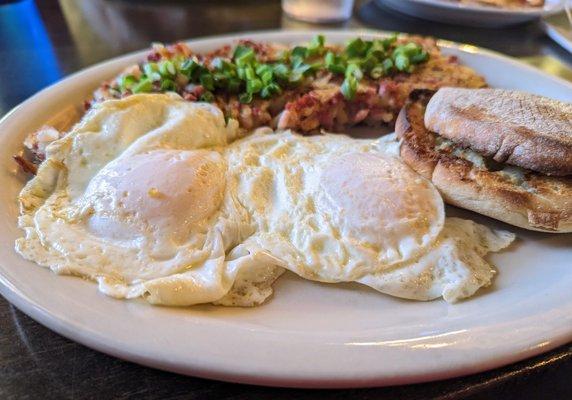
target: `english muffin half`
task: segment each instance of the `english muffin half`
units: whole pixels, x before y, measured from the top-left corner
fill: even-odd
[[[457,93],[448,93],[452,101],[447,101],[446,96],[436,97],[437,103],[431,104],[435,91],[417,90],[411,93],[396,122],[396,132],[402,143],[400,152],[403,160],[416,171],[433,182],[448,204],[471,210],[516,226],[532,230],[548,232],[572,232],[572,177],[569,172],[572,162],[567,156],[566,143],[570,143],[570,131],[552,135],[550,139],[537,139],[546,135],[540,124],[524,124],[522,130],[506,128],[521,117],[498,113],[499,105],[493,101],[477,101],[478,109],[468,101],[455,101]],[[512,113],[532,112],[531,119],[540,118],[538,114],[542,110],[528,105],[527,99],[522,106],[510,106]],[[561,103],[553,108],[559,112],[564,125],[571,123],[572,114],[567,111],[568,104]],[[433,124],[446,135],[438,134],[425,125],[426,119],[434,119]],[[504,138],[503,132],[521,132],[520,136]],[[564,149],[557,143],[560,135]],[[480,120],[482,129],[478,130]],[[513,151],[504,151],[508,147]]]

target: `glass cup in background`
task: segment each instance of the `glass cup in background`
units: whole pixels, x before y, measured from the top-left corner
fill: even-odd
[[[282,0],[282,10],[290,17],[307,22],[320,23],[330,23],[348,20],[352,14],[354,0]]]

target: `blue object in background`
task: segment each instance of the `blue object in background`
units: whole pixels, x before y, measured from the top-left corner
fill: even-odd
[[[62,74],[49,38],[34,0],[24,0],[17,2],[7,2],[0,0],[0,57],[4,49],[8,48],[21,50],[24,56],[11,59],[0,58],[1,62],[9,65],[9,75],[0,77],[0,88],[1,98],[10,97],[10,104],[17,104],[36,92],[60,79]],[[6,93],[8,86],[2,83],[13,79],[12,75],[17,76],[26,75],[26,79],[17,79],[24,84],[17,93]],[[9,104],[0,104],[0,114],[8,111]]]

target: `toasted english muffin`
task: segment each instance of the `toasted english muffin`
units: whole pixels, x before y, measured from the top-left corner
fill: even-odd
[[[437,91],[427,105],[424,117],[425,126],[430,130],[465,147],[469,147],[485,157],[489,157],[498,162],[517,166],[548,175],[561,176],[572,175],[572,104],[522,92],[502,89],[480,89],[476,90],[452,88],[444,88]]]
[[[429,130],[424,121],[428,102],[435,92],[426,90],[418,90],[411,93],[405,107],[401,110],[396,123],[396,132],[402,143],[400,153],[403,160],[416,171],[432,181],[441,193],[447,203],[479,213],[525,229],[548,232],[572,232],[572,177],[551,176],[528,169],[497,162],[493,159]],[[485,136],[490,132],[482,131],[480,135]]]

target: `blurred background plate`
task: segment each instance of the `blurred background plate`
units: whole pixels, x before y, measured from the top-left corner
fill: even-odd
[[[552,15],[546,18],[542,22],[543,26],[547,34],[555,41],[560,45],[567,50],[572,53],[572,26],[566,15],[567,14],[563,12],[558,14]]]
[[[512,25],[532,20],[561,11],[563,7],[561,0],[547,0],[544,7],[536,9],[505,9],[486,6],[472,5],[462,4],[455,1],[445,0],[376,0],[377,4],[382,4],[395,10],[408,15],[433,21],[449,23],[461,25],[496,28]]]

